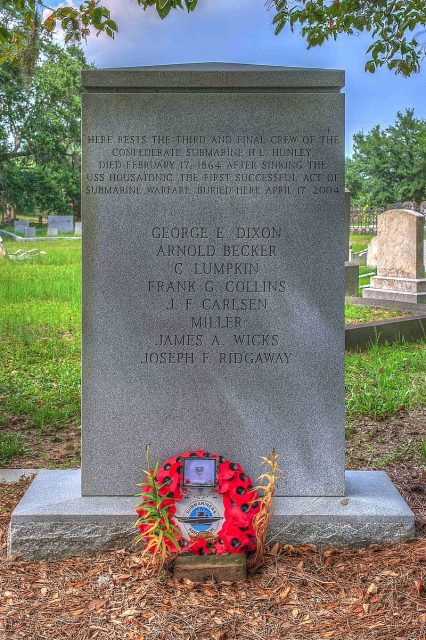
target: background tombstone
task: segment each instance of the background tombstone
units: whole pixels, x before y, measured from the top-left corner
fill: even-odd
[[[359,292],[359,265],[352,262],[351,253],[350,237],[351,217],[351,192],[347,189],[345,189],[344,209],[345,227],[345,296],[358,296]]]
[[[48,215],[48,227],[53,226],[57,226],[60,233],[69,233],[74,231],[74,225],[73,216],[62,215],[56,216],[58,215]]]
[[[399,539],[413,534],[414,518],[384,472],[344,472],[344,120],[343,71],[217,64],[83,71],[82,186],[85,232],[83,236],[83,326],[82,470],[41,471],[11,516],[9,555],[27,558],[53,558],[122,545],[134,537],[136,483],[140,482],[148,442],[154,462],[186,450],[203,448],[240,462],[253,479],[262,471],[260,456],[277,449],[287,480],[277,491],[274,526],[277,539],[331,545]],[[104,180],[94,183],[91,176],[101,173]]]
[[[377,236],[374,236],[370,241],[368,245],[367,252],[367,257],[366,262],[367,266],[373,267],[377,267]]]
[[[14,220],[14,225],[15,231],[17,227],[28,227],[29,225],[29,221],[27,220]]]
[[[36,231],[35,227],[26,227],[24,231],[24,236],[27,238],[31,238],[36,236]]]
[[[395,209],[381,213],[378,217],[377,250],[377,276],[371,278],[370,287],[363,289],[363,297],[417,303],[426,303],[426,280],[424,276],[424,216],[416,211],[404,209]]]
[[[76,222],[75,225],[74,230],[74,234],[77,236],[81,236],[82,234],[82,222]]]
[[[51,226],[47,228],[47,236],[50,237],[54,236],[58,236],[58,227],[56,226],[51,225]]]
[[[351,246],[350,241],[351,219],[351,192],[347,189],[345,189],[344,204],[345,230],[345,261],[349,263],[350,259]]]

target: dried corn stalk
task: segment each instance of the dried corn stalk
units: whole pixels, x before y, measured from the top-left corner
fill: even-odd
[[[258,485],[251,490],[260,494],[260,508],[254,519],[253,524],[257,541],[256,550],[250,561],[251,566],[259,566],[263,561],[266,551],[266,540],[274,508],[274,496],[278,482],[280,478],[284,479],[284,475],[278,464],[278,455],[273,448],[270,458],[261,456],[264,465],[269,467],[268,471],[260,475],[257,479]]]

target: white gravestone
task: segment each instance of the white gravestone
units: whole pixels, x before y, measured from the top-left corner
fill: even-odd
[[[363,289],[363,297],[371,299],[381,299],[413,303],[426,303],[426,280],[424,276],[424,216],[416,211],[405,209],[395,209],[381,213],[378,217],[378,225],[376,258],[377,262],[377,276],[372,277],[368,288]]]
[[[58,227],[60,233],[72,233],[74,229],[74,225],[73,216],[62,215],[56,216],[58,215],[48,215],[48,227],[54,226]]]

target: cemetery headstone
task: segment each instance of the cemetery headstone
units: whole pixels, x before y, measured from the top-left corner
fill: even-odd
[[[377,267],[377,236],[374,236],[370,241],[368,245],[367,252],[367,257],[366,262],[367,266],[373,267]]]
[[[24,236],[28,238],[31,238],[36,236],[36,231],[35,227],[26,227],[24,231]]]
[[[77,236],[81,236],[82,234],[82,222],[76,222],[75,225],[74,230],[74,234]]]
[[[357,297],[359,294],[359,265],[352,262],[347,261],[345,264],[345,295],[350,296]]]
[[[48,226],[47,231],[47,236],[50,237],[54,236],[58,236],[58,226],[55,226],[51,225],[53,226]]]
[[[73,232],[74,228],[74,223],[73,216],[61,215],[48,215],[48,227],[55,226],[59,228],[59,232],[66,233]]]
[[[83,327],[82,470],[41,471],[12,515],[9,546],[11,556],[50,558],[124,544],[133,534],[136,484],[140,482],[147,443],[154,462],[176,455],[185,447],[210,451],[238,461],[252,478],[262,471],[260,457],[277,449],[287,480],[278,488],[274,523],[278,539],[332,545],[412,536],[414,517],[383,472],[344,472],[344,145],[343,71],[237,65],[203,64],[83,71],[82,151],[82,208],[86,224],[83,236]],[[340,497],[346,494],[350,507],[343,506]]]
[[[345,261],[350,261],[350,237],[351,215],[351,192],[347,189],[345,189],[344,202],[345,231]]]
[[[17,227],[27,227],[29,226],[29,222],[26,220],[14,220],[14,225],[15,231]]]
[[[352,254],[350,240],[351,214],[351,192],[347,189],[345,189],[344,209],[345,227],[345,296],[358,296],[359,290],[359,265],[353,262],[352,261]]]
[[[378,217],[377,250],[377,276],[371,278],[370,287],[363,289],[363,297],[417,303],[426,303],[426,280],[424,276],[424,216],[416,211],[404,209],[395,209],[381,213]]]
[[[238,460],[253,478],[260,473],[260,453],[276,447],[286,462],[286,485],[279,490],[289,495],[344,495],[344,433],[343,324],[344,268],[343,101],[341,72],[252,71],[244,68],[227,75],[191,72],[180,78],[192,88],[191,93],[168,92],[167,83],[173,82],[173,72],[83,74],[87,88],[83,101],[83,207],[86,229],[83,239],[84,286],[83,320],[86,330],[83,340],[83,443],[82,488],[84,495],[131,495],[138,480],[143,449],[151,441],[153,459],[164,459],[187,441],[217,452],[226,441],[225,457]],[[194,92],[194,81],[207,86],[211,80],[219,84],[217,92]],[[134,92],[111,92],[121,81],[138,89]],[[223,83],[235,78],[236,93],[228,93]],[[152,80],[158,90],[154,97],[143,88]],[[252,93],[249,85],[260,91],[272,82],[269,94]],[[324,287],[323,273],[334,286]],[[91,91],[104,81],[103,91]],[[314,351],[316,366],[310,365]],[[318,432],[323,443],[318,449]]]

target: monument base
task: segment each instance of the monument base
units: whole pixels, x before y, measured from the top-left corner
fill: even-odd
[[[370,287],[363,289],[363,298],[371,298],[394,301],[422,304],[426,304],[426,277],[421,279],[384,276],[375,276],[371,278]]]
[[[132,526],[136,520],[135,509],[138,502],[138,497],[81,497],[80,470],[44,470],[39,472],[12,514],[9,532],[8,553],[10,558],[22,558],[26,560],[53,560],[74,556],[91,554],[108,549],[120,548],[131,545],[136,536],[136,531]],[[271,527],[271,540],[292,544],[313,543],[320,547],[333,546],[347,546],[351,547],[414,538],[414,516],[384,471],[347,471],[345,475],[346,493],[345,497],[278,497]]]

